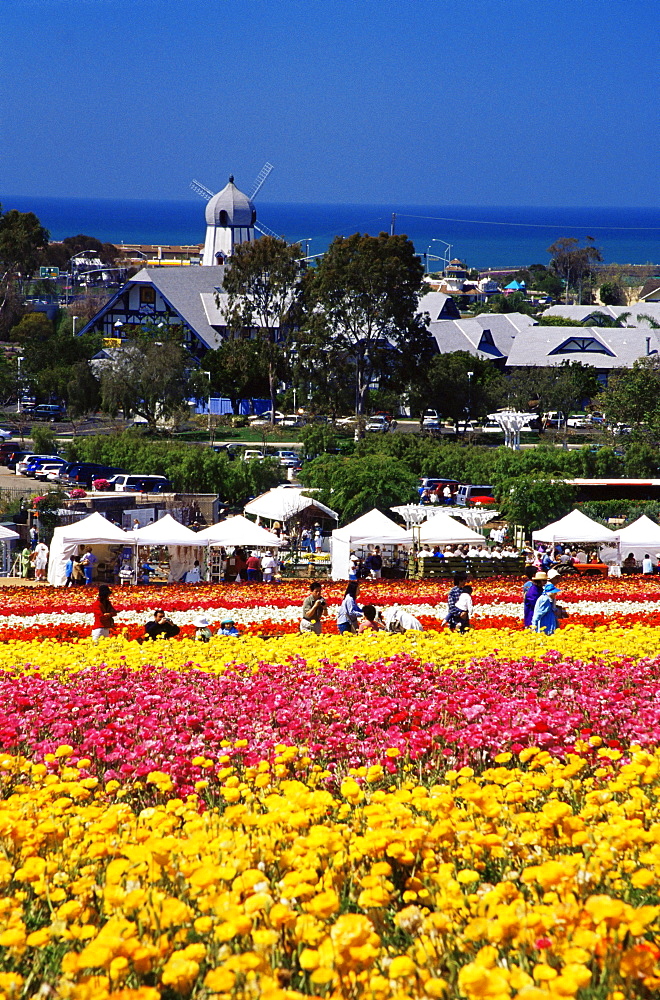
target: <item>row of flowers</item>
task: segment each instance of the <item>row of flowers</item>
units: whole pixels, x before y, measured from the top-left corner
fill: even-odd
[[[251,764],[201,757],[195,793],[175,798],[170,774],[154,769],[132,784],[99,781],[65,744],[57,748],[48,766],[6,755],[0,762],[3,789],[0,927],[0,991],[13,999],[41,984],[40,994],[83,1000],[159,1000],[160,996],[263,997],[267,1000],[448,998],[539,999],[651,997],[660,988],[658,878],[660,871],[660,754],[634,749],[620,766],[615,748],[597,749],[593,761],[578,753],[559,760],[537,746],[499,754],[481,775],[466,767],[449,769],[436,781],[387,747],[381,761],[358,767],[328,788],[328,771],[305,751],[282,743],[271,757]]]
[[[309,588],[306,581],[284,581],[276,585],[252,584],[185,585],[180,584],[157,587],[116,587],[113,591],[113,602],[118,609],[129,611],[142,611],[157,604],[168,611],[183,611],[193,608],[223,607],[228,609],[264,607],[285,608],[291,605],[300,606]],[[559,582],[564,603],[584,602],[624,602],[660,604],[660,577],[643,577],[637,576],[609,579],[567,577]],[[65,590],[47,587],[4,588],[0,617],[25,613],[27,608],[34,613],[86,611],[94,600],[96,588],[80,587]],[[384,606],[400,603],[408,605],[423,604],[437,605],[445,600],[452,581],[442,579],[415,581],[365,581],[361,583],[360,600]],[[496,577],[476,581],[474,585],[476,602],[488,605],[517,604],[521,599],[523,578]],[[324,595],[329,604],[340,604],[346,583],[323,581]]]
[[[437,661],[403,652],[383,656],[388,644],[356,647],[351,664],[337,665],[328,657],[307,661],[302,655],[280,662],[226,662],[240,642],[208,649],[206,666],[185,659],[176,670],[143,651],[146,662],[138,665],[122,655],[118,666],[88,664],[63,674],[13,670],[0,674],[0,746],[34,761],[49,761],[61,743],[70,746],[73,763],[86,759],[85,772],[105,780],[141,778],[154,768],[167,770],[181,794],[191,793],[202,774],[198,754],[217,762],[237,757],[250,764],[268,756],[279,742],[307,747],[312,758],[337,770],[383,762],[384,749],[393,747],[421,765],[427,774],[441,771],[448,763],[481,767],[500,751],[517,751],[534,743],[556,755],[588,752],[584,735],[594,735],[623,750],[635,741],[645,746],[660,744],[660,703],[657,698],[660,658],[596,657],[574,643],[579,659],[549,649],[542,655],[512,658],[499,654],[471,658],[468,664],[438,670]],[[85,663],[87,648],[79,646],[80,657]],[[177,646],[187,653],[192,643]]]

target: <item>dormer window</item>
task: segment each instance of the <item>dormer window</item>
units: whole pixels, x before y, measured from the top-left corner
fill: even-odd
[[[585,353],[600,353],[615,358],[615,354],[601,342],[593,337],[570,337],[548,353],[551,355]]]

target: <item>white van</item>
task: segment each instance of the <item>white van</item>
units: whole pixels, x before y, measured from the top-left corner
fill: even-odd
[[[173,488],[170,482],[165,476],[157,475],[147,475],[119,474],[110,478],[108,481],[110,488],[117,492],[129,492],[158,493],[173,492]]]

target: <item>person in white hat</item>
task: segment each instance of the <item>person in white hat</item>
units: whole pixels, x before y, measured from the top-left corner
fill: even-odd
[[[196,630],[193,638],[198,641],[205,642],[209,642],[213,634],[210,628],[210,624],[208,620],[205,616],[201,615],[194,620],[193,624]]]

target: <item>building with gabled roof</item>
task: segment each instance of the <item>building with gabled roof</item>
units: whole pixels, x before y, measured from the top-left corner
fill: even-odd
[[[559,365],[565,361],[576,361],[592,366],[605,380],[612,369],[631,366],[640,357],[659,353],[660,339],[655,331],[641,328],[563,327],[537,325],[529,327],[521,336],[515,338],[505,366],[510,369],[524,367],[545,367]]]
[[[660,322],[660,302],[644,301],[625,306],[611,305],[553,305],[543,312],[543,316],[554,316],[572,320],[583,323],[595,317],[597,326],[598,315],[605,315],[616,321],[622,317],[626,327],[650,326],[648,319],[649,315],[654,322]]]

